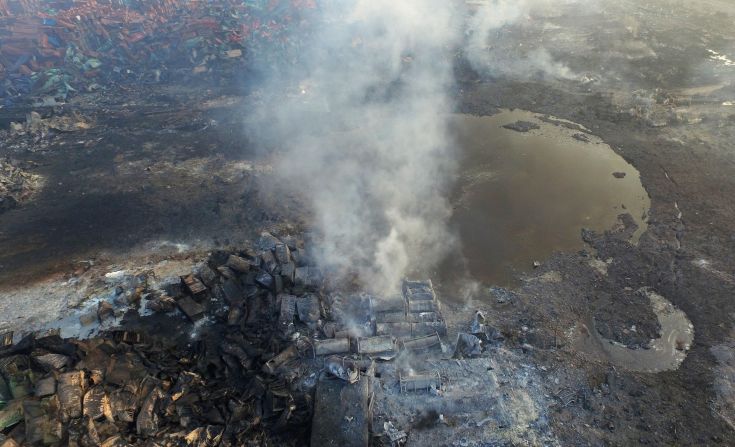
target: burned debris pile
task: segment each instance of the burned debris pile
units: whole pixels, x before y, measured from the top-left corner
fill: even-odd
[[[542,396],[539,380],[530,372],[518,374],[518,354],[503,348],[503,339],[480,312],[450,332],[431,281],[404,281],[396,295],[379,296],[353,290],[352,286],[334,289],[324,272],[312,263],[313,251],[299,239],[265,233],[250,247],[236,252],[216,251],[185,275],[147,278],[140,274],[129,286],[135,290],[119,291],[130,307],[118,326],[87,339],[64,339],[55,331],[31,334],[13,344],[12,333],[0,337],[0,447],[23,445],[117,446],[136,445],[183,446],[238,446],[242,445],[401,446],[408,441],[431,444],[441,438],[459,446],[466,439],[506,441],[528,436],[546,436],[547,426],[535,396]],[[120,312],[115,303],[100,302],[93,317],[101,322]],[[429,426],[416,420],[416,410],[436,411],[438,418]]]
[[[266,264],[267,255],[225,255],[219,252],[195,275],[189,275],[146,300],[145,306],[162,314],[173,312],[168,318],[181,320],[177,308],[201,331],[197,336],[165,332],[149,322],[146,330],[115,330],[87,340],[62,339],[55,333],[30,335],[18,343],[0,348],[0,445],[72,445],[85,446],[160,445],[302,445],[310,426],[312,399],[306,372],[309,364],[299,364],[299,359],[311,357],[306,339],[286,336],[277,328],[276,291],[306,290],[307,286],[288,273],[293,257],[281,258],[282,264]],[[290,251],[287,247],[277,246],[276,253]],[[294,272],[305,268],[292,266]]]
[[[352,392],[357,406],[348,415],[355,421],[361,417],[359,440],[368,442],[368,375],[375,373],[376,362],[393,360],[402,352],[416,353],[441,347],[439,334],[447,331],[431,283],[405,281],[402,297],[389,300],[363,294],[325,294],[321,270],[310,264],[302,243],[288,237],[279,239],[265,232],[253,249],[236,252],[215,252],[191,274],[152,290],[138,285],[135,294],[144,298],[130,301],[153,315],[137,318],[135,323],[85,339],[62,339],[57,330],[31,334],[12,345],[13,334],[3,334],[0,350],[0,445],[74,445],[78,446],[173,445],[303,445],[322,436],[332,437],[346,416],[340,413],[330,426],[330,416],[323,413],[344,402],[338,395]],[[399,385],[404,392],[441,386],[438,381],[421,385],[414,374],[406,374]],[[312,416],[316,410],[319,419],[312,434]]]
[[[200,75],[211,72],[213,68],[242,70],[246,60],[276,58],[287,60],[296,51],[299,41],[291,36],[291,29],[305,23],[299,14],[314,7],[313,1],[244,1],[194,2],[174,0],[111,2],[100,0],[81,0],[53,2],[2,0],[0,4],[0,81],[0,95],[6,107],[23,101],[29,96],[42,97],[47,104],[62,100],[77,92],[95,90],[110,84],[132,82],[158,82],[180,74]]]

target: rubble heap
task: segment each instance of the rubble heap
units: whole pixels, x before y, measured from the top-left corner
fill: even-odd
[[[279,238],[265,232],[253,247],[237,252],[216,252],[186,276],[149,280],[142,274],[130,283],[130,291],[115,291],[130,307],[119,328],[85,339],[62,339],[57,331],[32,334],[13,344],[13,334],[0,334],[0,447],[23,445],[116,446],[139,445],[180,446],[300,445],[338,446],[401,445],[411,436],[421,439],[434,433],[447,439],[457,437],[443,424],[433,432],[412,432],[414,408],[444,408],[449,419],[461,414],[494,421],[476,434],[507,439],[518,431],[508,429],[521,417],[535,419],[540,413],[527,388],[539,386],[527,376],[518,377],[512,365],[519,361],[510,351],[493,351],[493,362],[489,350],[503,341],[478,312],[467,333],[459,334],[454,356],[445,348],[442,337],[448,330],[431,281],[404,281],[400,295],[391,297],[327,290],[321,270],[312,264],[304,243],[290,236]],[[101,323],[118,312],[113,301],[100,301],[95,316]],[[468,397],[479,390],[486,405],[477,409]],[[500,400],[497,383],[513,383]],[[472,368],[485,372],[479,376],[466,374]],[[473,431],[459,430],[456,436],[465,436]]]
[[[321,271],[307,261],[303,244],[292,238],[279,239],[265,232],[252,249],[236,253],[215,252],[198,270],[156,290],[145,290],[145,282],[136,281],[135,295],[147,298],[130,301],[146,307],[158,320],[142,325],[148,330],[116,329],[86,340],[62,339],[57,332],[29,335],[13,346],[11,334],[5,334],[0,352],[0,443],[4,447],[20,444],[35,445],[121,446],[126,445],[304,445],[309,437],[316,388],[325,380],[337,387],[353,383],[368,384],[361,376],[375,360],[393,358],[399,351],[438,345],[438,334],[435,329],[432,338],[412,336],[427,331],[418,321],[429,318],[442,331],[438,302],[429,282],[406,282],[401,316],[413,331],[405,338],[388,334],[376,335],[377,321],[372,316],[381,299],[365,295],[348,295],[354,300],[350,310],[364,311],[366,325],[359,328],[341,310],[342,295],[324,295]],[[169,333],[158,328],[172,320],[194,329],[191,335],[174,330]],[[99,303],[98,319],[113,311],[109,303]]]
[[[288,247],[280,243],[271,250],[231,254],[217,253],[195,274],[182,277],[180,282],[167,285],[164,291],[148,291],[145,306],[168,318],[185,315],[200,331],[195,338],[176,332],[161,331],[156,323],[147,323],[148,331],[115,330],[87,340],[63,339],[56,333],[30,335],[15,345],[9,344],[12,335],[3,336],[5,347],[0,348],[0,445],[66,445],[89,446],[160,445],[301,445],[308,434],[311,415],[311,392],[304,373],[312,365],[299,363],[299,359],[308,358],[309,345],[304,338],[286,337],[277,327],[276,294],[284,290],[316,290],[302,281],[305,267],[296,265]]]
[[[29,95],[46,97],[44,101],[64,99],[75,92],[95,89],[111,83],[130,82],[158,82],[179,73],[198,75],[209,72],[214,68],[243,70],[247,59],[251,65],[254,58],[269,64],[269,59],[290,60],[298,53],[299,40],[292,35],[293,28],[302,26],[305,22],[301,13],[316,6],[312,0],[247,0],[227,0],[215,2],[158,0],[115,2],[102,0],[83,0],[49,2],[2,0],[0,6],[0,94],[6,106],[15,104]]]

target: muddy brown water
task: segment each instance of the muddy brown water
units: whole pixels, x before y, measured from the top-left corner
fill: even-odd
[[[542,262],[557,250],[570,252],[585,248],[580,234],[583,227],[603,232],[614,227],[621,213],[631,213],[639,227],[634,236],[634,241],[646,228],[646,214],[650,206],[650,198],[641,183],[638,171],[613,151],[611,147],[578,125],[553,118],[551,123],[530,112],[506,110],[492,116],[452,115],[450,127],[460,153],[460,175],[452,202],[454,210],[452,221],[460,237],[462,256],[451,256],[440,271],[454,277],[461,276],[464,269],[472,278],[487,284],[510,286],[517,284],[519,275],[532,269],[534,261]],[[502,127],[518,121],[533,123],[539,128],[521,133]],[[626,173],[622,179],[612,173]]]

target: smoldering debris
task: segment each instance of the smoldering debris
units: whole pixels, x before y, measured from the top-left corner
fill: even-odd
[[[0,431],[15,442],[33,445],[137,445],[148,442],[164,445],[303,445],[308,437],[315,375],[323,368],[314,362],[312,345],[305,336],[295,337],[274,323],[280,318],[277,304],[285,296],[274,281],[266,287],[255,280],[267,267],[268,253],[248,251],[238,253],[215,253],[206,265],[189,275],[182,276],[180,285],[167,285],[165,291],[150,289],[149,303],[164,297],[174,300],[181,312],[197,326],[200,321],[212,321],[200,327],[194,337],[179,337],[173,325],[168,332],[160,319],[143,324],[143,330],[114,330],[86,340],[62,339],[57,332],[29,335],[15,345],[7,343],[0,350]],[[215,273],[225,264],[241,266],[249,265],[246,271],[226,276]],[[291,329],[296,322],[305,333],[309,331],[298,319],[314,316],[311,309],[304,314],[291,313]],[[311,302],[317,289],[306,290],[300,285],[299,298]],[[175,307],[159,307],[158,312],[174,312],[169,319],[178,320]],[[270,267],[272,276],[280,276],[281,264]],[[280,256],[282,263],[293,262],[293,258]],[[293,292],[297,286],[291,285],[286,291]],[[347,377],[354,382],[355,372]],[[317,317],[321,314],[317,299]]]
[[[458,334],[456,347],[454,355],[455,358],[468,358],[479,357],[482,351],[482,344],[480,339],[474,335],[463,333]]]
[[[499,36],[511,26],[532,20],[531,15],[536,8],[542,8],[548,5],[536,0],[501,0],[495,1],[478,2],[467,23],[468,35],[462,48],[464,53],[474,70],[484,75],[503,76],[515,79],[528,79],[540,76],[548,76],[558,79],[574,79],[580,77],[563,63],[556,60],[546,47],[529,45],[513,48],[506,48],[496,45]],[[589,7],[592,1],[584,1],[584,6]]]
[[[447,399],[448,411],[466,412],[470,408],[455,401],[455,393],[477,388],[461,381],[477,380],[475,373],[467,375],[466,368],[506,375],[505,381],[512,382],[512,358],[496,344],[487,346],[508,370],[495,363],[474,367],[464,362],[489,360],[487,348],[471,355],[473,359],[449,359],[440,334],[447,332],[441,306],[431,281],[403,280],[400,295],[387,298],[370,294],[345,295],[327,288],[325,281],[310,285],[277,281],[288,264],[319,270],[305,261],[303,242],[297,241],[284,253],[281,240],[268,233],[263,237],[276,239],[276,244],[257,244],[265,249],[245,249],[236,253],[216,252],[177,283],[165,283],[162,289],[149,289],[143,278],[135,284],[148,303],[171,300],[176,306],[159,306],[151,317],[134,317],[121,327],[88,339],[62,339],[57,331],[30,334],[16,344],[5,341],[0,349],[0,432],[14,443],[36,445],[118,446],[133,445],[307,445],[322,445],[325,440],[344,440],[343,446],[400,445],[411,435],[403,407],[408,400]],[[378,334],[379,322],[390,315],[391,320],[408,325],[409,330]],[[530,398],[518,395],[519,405],[538,405]],[[494,381],[483,384],[486,393],[495,393]],[[257,279],[265,273],[274,279],[267,284]],[[501,409],[496,421],[512,418]],[[137,301],[128,303],[133,308],[144,304]]]
[[[447,184],[455,166],[444,113],[451,108],[448,94],[452,81],[452,48],[460,39],[459,12],[451,3],[437,0],[392,2],[359,0],[354,2],[329,2],[321,5],[321,18],[326,24],[305,42],[301,62],[272,76],[273,82],[264,88],[264,106],[250,114],[251,133],[282,151],[281,163],[276,167],[279,186],[293,192],[309,192],[304,199],[310,204],[321,239],[319,251],[320,266],[338,273],[356,272],[366,289],[385,294],[395,291],[410,267],[420,270],[435,263],[454,241],[446,225],[451,212],[446,196]],[[280,94],[284,89],[294,91],[286,102]]]
[[[359,370],[354,363],[347,360],[333,355],[325,360],[325,368],[328,372],[336,377],[346,381],[352,384],[357,382],[359,379]]]
[[[399,380],[401,392],[405,393],[419,391],[432,391],[435,393],[442,389],[442,379],[440,374],[437,370],[432,372],[416,373],[411,373],[404,375],[399,375]]]

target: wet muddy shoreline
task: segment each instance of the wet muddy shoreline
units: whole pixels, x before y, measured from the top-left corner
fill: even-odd
[[[634,243],[646,229],[646,219],[651,201],[640,183],[639,173],[590,132],[577,124],[559,121],[552,117],[540,117],[532,112],[502,110],[491,116],[454,115],[449,125],[458,145],[459,178],[453,203],[452,222],[460,238],[461,255],[467,262],[453,271],[446,263],[442,270],[455,280],[467,273],[477,280],[498,286],[518,285],[519,277],[530,272],[535,263],[541,263],[554,252],[573,252],[585,248],[580,232],[584,229],[602,232],[615,228],[620,214],[630,214],[637,228],[631,239]],[[509,128],[520,123],[528,127],[518,129]]]

